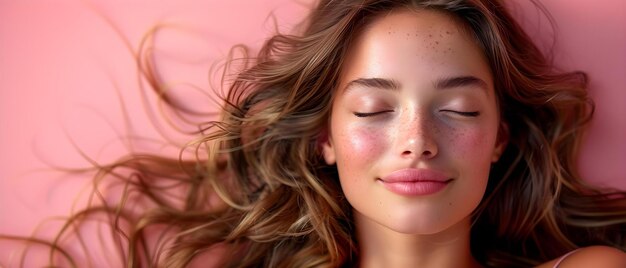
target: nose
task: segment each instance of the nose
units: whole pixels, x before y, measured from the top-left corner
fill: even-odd
[[[400,125],[400,129],[398,139],[401,156],[405,158],[418,158],[427,159],[435,157],[438,152],[438,147],[436,139],[436,130],[434,125],[428,117],[423,115],[419,116],[414,116]]]

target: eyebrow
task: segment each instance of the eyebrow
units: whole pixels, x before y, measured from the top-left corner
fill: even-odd
[[[438,90],[455,88],[460,87],[467,87],[472,86],[481,88],[487,90],[489,85],[483,80],[477,77],[473,76],[457,76],[455,77],[449,77],[443,78],[438,80],[433,83],[434,88]],[[349,82],[345,87],[346,90],[356,85],[359,85],[365,87],[382,89],[389,90],[398,90],[401,88],[401,84],[395,80],[391,79],[381,78],[359,78]]]
[[[445,78],[438,80],[434,83],[434,89],[447,89],[459,87],[467,87],[472,86],[481,88],[487,90],[489,85],[483,80],[477,77],[473,76],[460,76],[456,77],[451,77]]]
[[[391,90],[399,90],[401,86],[400,87],[400,83],[392,79],[378,78],[359,78],[349,82],[345,87],[345,89],[349,89],[356,85],[359,85],[364,87],[384,89]]]

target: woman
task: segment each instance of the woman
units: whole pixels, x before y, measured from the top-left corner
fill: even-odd
[[[584,74],[575,73],[557,74],[499,2],[483,0],[467,1],[321,1],[296,36],[278,35],[269,40],[248,68],[240,72],[230,87],[221,119],[203,131],[197,148],[207,154],[192,162],[133,155],[101,169],[99,175],[118,175],[117,169],[132,168],[139,175],[128,177],[129,184],[155,203],[157,208],[135,215],[123,202],[91,208],[73,218],[66,226],[80,221],[85,214],[108,212],[130,267],[154,263],[169,267],[187,265],[204,252],[224,266],[308,267],[312,266],[471,267],[522,267],[538,265],[548,267],[592,263],[596,267],[624,265],[626,195],[621,192],[602,192],[584,183],[576,171],[575,158],[581,134],[593,111],[586,92]],[[189,187],[183,206],[167,201],[166,191],[149,179],[179,179]],[[162,233],[169,238],[153,245],[148,237],[160,223],[169,227]],[[122,219],[132,227],[118,227]]]

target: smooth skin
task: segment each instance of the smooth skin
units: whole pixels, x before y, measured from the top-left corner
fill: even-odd
[[[323,142],[323,154],[327,164],[336,164],[343,192],[353,208],[360,253],[359,267],[480,267],[471,254],[469,240],[471,214],[484,196],[491,164],[498,160],[507,142],[506,125],[500,121],[493,80],[489,66],[479,46],[455,20],[447,15],[433,11],[398,10],[376,19],[355,40],[344,63],[339,86],[334,97],[327,141]],[[397,194],[385,187],[384,181],[390,174],[407,170],[442,175],[449,180],[444,188],[434,193],[414,195]]]

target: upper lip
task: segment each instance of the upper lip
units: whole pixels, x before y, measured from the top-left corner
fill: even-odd
[[[430,169],[423,169],[407,168],[395,171],[379,179],[387,183],[406,182],[447,182],[453,179],[447,176],[442,172]]]

